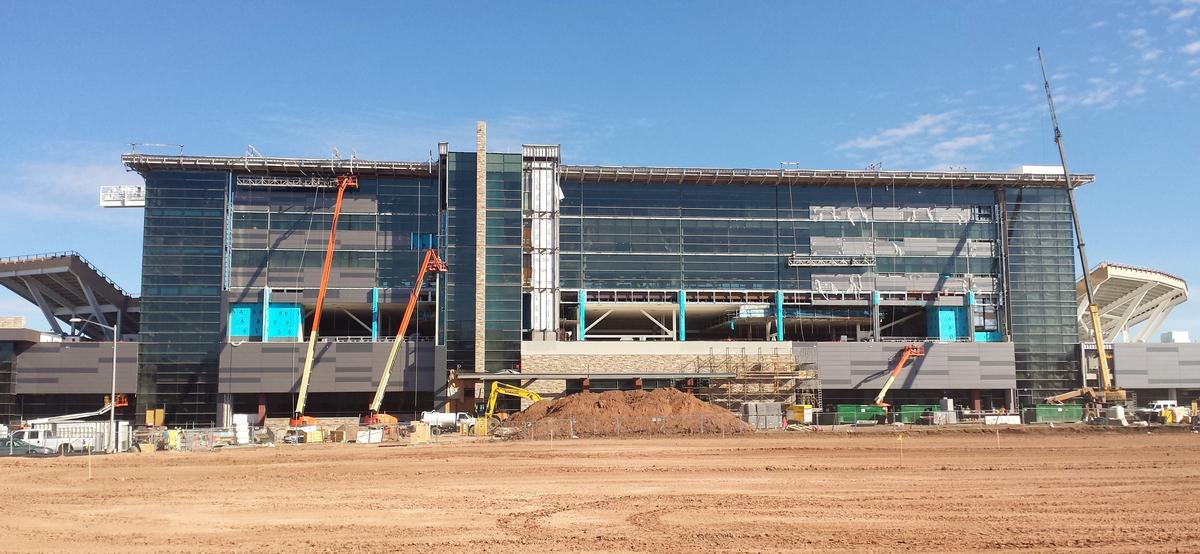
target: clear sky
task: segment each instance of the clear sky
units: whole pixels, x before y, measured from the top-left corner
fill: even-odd
[[[1021,164],[1057,164],[1034,51],[1040,44],[1048,58],[1071,169],[1098,175],[1079,195],[1090,258],[1161,269],[1200,284],[1197,161],[1200,148],[1200,0],[1148,2],[663,2],[179,3],[23,2],[0,0],[0,178],[7,193],[0,208],[0,256],[76,249],[129,291],[140,288],[141,211],[97,208],[98,186],[141,182],[118,162],[131,142],[183,144],[185,154],[242,155],[251,144],[264,155],[329,157],[334,149],[366,159],[425,160],[441,139],[462,150],[473,149],[473,121],[488,120],[491,151],[515,151],[523,142],[560,143],[567,163],[774,167],[784,160],[812,168],[858,168],[881,161],[884,169],[964,168],[1005,171]],[[1200,299],[1178,308],[1164,327],[1200,333]],[[0,314],[25,315],[35,326],[46,327],[35,307],[0,290]]]

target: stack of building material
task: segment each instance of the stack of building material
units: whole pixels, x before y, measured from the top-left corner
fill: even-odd
[[[233,414],[233,424],[236,444],[243,445],[251,443],[249,418],[249,414]]]
[[[742,405],[742,411],[744,420],[752,427],[756,429],[780,429],[784,424],[783,413],[783,403],[777,402],[747,402]]]
[[[383,439],[383,429],[379,428],[374,429],[366,428],[362,428],[357,431],[355,443],[380,443]]]

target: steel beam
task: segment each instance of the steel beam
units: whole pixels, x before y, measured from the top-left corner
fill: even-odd
[[[112,332],[107,328],[111,326],[106,316],[100,307],[91,288],[85,285],[78,275],[75,276],[87,300],[98,323],[100,323],[105,337],[116,340]],[[118,310],[116,318],[120,319],[120,313]]]
[[[30,295],[34,298],[35,302],[42,311],[44,316],[51,327],[57,334],[62,335],[63,332],[57,318],[52,314],[50,309],[42,295],[40,290],[32,285],[29,281],[22,277],[20,279],[29,291]]]

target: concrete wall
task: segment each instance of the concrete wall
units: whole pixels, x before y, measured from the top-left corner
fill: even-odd
[[[85,343],[55,342],[35,344],[17,356],[16,365],[15,394],[106,394],[111,391],[113,342],[89,342]],[[138,342],[120,342],[118,346],[117,369],[117,393],[136,393],[138,367],[137,360]]]
[[[305,343],[276,343],[244,342],[237,346],[226,344],[221,354],[219,393],[283,393],[297,391],[306,350]],[[356,343],[322,342],[317,345],[310,386],[312,392],[375,392],[392,346],[390,342],[366,342]],[[416,347],[409,341],[403,345],[393,368],[388,391],[429,391],[444,387],[445,376],[433,369],[445,365],[444,348],[436,348],[429,342],[422,342]]]
[[[1016,387],[1014,346],[1010,343],[926,343],[926,356],[917,358],[901,372],[892,388],[901,389],[1012,389]],[[818,372],[822,387],[828,389],[880,389],[904,347],[904,343],[849,343],[827,342],[815,343]],[[797,357],[805,348],[812,348],[814,343],[796,343]]]
[[[1184,388],[1200,388],[1200,343],[1115,343],[1113,347],[1114,376],[1118,386],[1129,389]]]
[[[725,341],[700,341],[684,342],[662,341],[573,341],[563,342],[538,341],[522,341],[521,364],[522,373],[627,373],[633,375],[647,375],[655,373],[700,373],[723,372],[733,360],[745,356],[747,362],[762,356],[764,362],[792,363],[793,359],[791,342],[753,343],[733,343]]]

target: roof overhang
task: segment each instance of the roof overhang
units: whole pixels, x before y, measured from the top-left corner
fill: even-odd
[[[161,170],[194,171],[230,171],[234,173],[327,176],[352,174],[366,176],[404,176],[431,177],[437,174],[437,165],[430,162],[402,161],[375,161],[355,159],[323,159],[301,158],[262,157],[182,156],[154,155],[129,153],[122,156],[122,161],[126,167],[144,176],[150,171]]]
[[[140,328],[140,301],[121,288],[75,251],[53,253],[18,256],[0,259],[0,284],[41,309],[51,329],[58,334],[65,334],[63,323],[70,324],[69,320],[76,317],[114,327],[119,322],[122,335],[137,334]],[[109,338],[111,334],[101,326],[82,324],[75,329],[83,335],[94,338]]]
[[[902,171],[826,170],[789,168],[765,169],[577,165],[561,165],[557,171],[564,180],[583,182],[619,182],[642,183],[775,185],[943,187],[948,188],[1044,187],[1063,187],[1063,173]],[[124,165],[144,176],[154,170],[230,171],[241,174],[327,176],[354,174],[365,176],[400,176],[435,177],[439,166],[431,161],[376,161],[356,159],[324,159],[308,158],[159,155],[129,153],[122,156]],[[1076,187],[1095,181],[1093,174],[1071,174],[1072,185]]]
[[[1145,342],[1154,335],[1172,309],[1187,300],[1187,284],[1183,279],[1162,271],[1103,262],[1088,272],[1092,282],[1094,299],[1101,318],[1101,328],[1106,342],[1114,342],[1134,326],[1146,323],[1135,338],[1136,342]],[[1078,314],[1081,339],[1085,342],[1094,342],[1090,318],[1087,312],[1087,301],[1084,283],[1081,278],[1077,283]]]
[[[1004,186],[1025,187],[1063,187],[1063,174],[1046,174],[1005,172],[870,171],[795,169],[791,168],[771,169],[739,169],[615,166],[564,165],[559,167],[561,177],[567,180],[585,182],[675,183],[684,184],[810,185],[825,186],[881,186],[971,188],[992,188]],[[1071,174],[1073,187],[1093,182],[1096,177],[1091,174]]]

